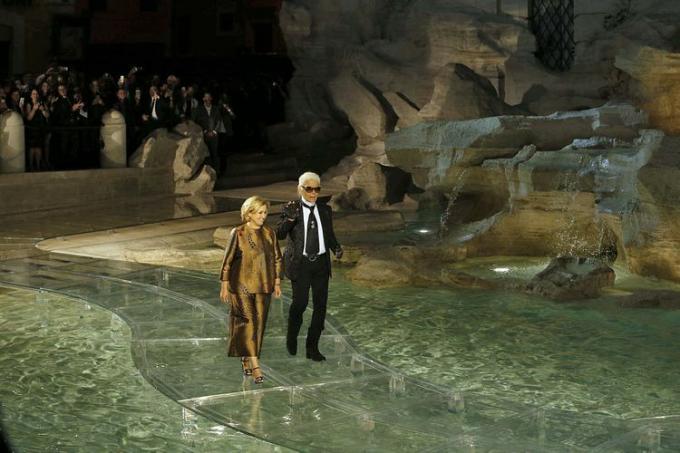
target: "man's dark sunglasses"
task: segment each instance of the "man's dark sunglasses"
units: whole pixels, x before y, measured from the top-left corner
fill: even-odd
[[[317,187],[303,186],[303,189],[308,193],[314,192],[319,193],[321,192],[321,187]]]

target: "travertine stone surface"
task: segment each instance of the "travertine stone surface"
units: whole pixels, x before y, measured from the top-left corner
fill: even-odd
[[[556,300],[577,300],[598,297],[604,288],[613,286],[615,279],[615,272],[603,262],[595,259],[572,257],[559,257],[552,260],[548,266],[534,277],[527,285],[527,290],[532,293],[537,294]]]
[[[100,153],[100,164],[102,168],[123,168],[127,166],[126,141],[126,125],[125,120],[122,114],[115,110],[110,110],[102,116],[101,138],[104,144]]]
[[[680,54],[650,47],[631,44],[619,50],[616,56],[615,63],[616,67],[633,77],[629,90],[631,95],[635,97],[641,107],[650,114],[650,125],[671,134],[680,134]]]
[[[595,109],[551,115],[546,117],[501,117],[467,121],[421,124],[390,134],[386,142],[386,152],[392,164],[412,173],[416,184],[425,189],[442,193],[449,200],[442,214],[448,242],[454,247],[465,245],[468,256],[514,255],[559,256],[563,255],[604,258],[616,256],[634,272],[680,281],[680,233],[674,225],[680,220],[680,193],[676,187],[680,176],[680,142],[658,130],[646,129],[646,114],[628,105],[610,105]]]
[[[396,122],[394,115],[390,115],[380,103],[379,99],[354,75],[347,73],[343,73],[329,82],[329,91],[335,105],[345,113],[357,136],[359,145],[369,144],[374,141],[384,141],[385,134],[392,131]]]
[[[65,207],[94,205],[101,202],[112,201],[121,202],[127,199],[159,195],[171,195],[175,189],[170,171],[164,168],[121,168],[119,169],[107,169],[9,174],[0,177],[0,213],[4,214],[33,211]]]
[[[495,88],[488,79],[477,74],[465,65],[452,63],[444,66],[437,74],[434,79],[434,87],[431,99],[417,114],[424,120],[429,121],[441,119],[454,120],[474,119],[513,113],[514,109],[499,98]]]
[[[572,143],[574,139],[596,136],[617,138],[630,140],[638,135],[638,131],[646,124],[646,114],[627,104],[613,105],[577,112],[560,112],[543,117],[505,116],[463,121],[441,121],[419,124],[390,134],[386,141],[386,154],[391,164],[413,174],[416,185],[425,189],[435,185],[451,185],[458,175],[458,168],[462,163],[470,160],[469,154],[477,154],[476,161],[492,153],[512,154],[509,149],[518,150],[526,145],[533,145],[539,149],[554,150],[562,148]]]
[[[157,129],[150,134],[130,158],[130,166],[146,168],[151,167],[164,167],[172,170],[176,193],[189,194],[212,191],[216,180],[216,174],[214,170],[203,163],[209,153],[203,138],[201,127],[190,121],[179,123],[171,133],[164,129]]]
[[[24,126],[21,115],[13,111],[8,111],[0,114],[0,174],[7,173],[23,173],[25,170],[25,162],[26,156]]]

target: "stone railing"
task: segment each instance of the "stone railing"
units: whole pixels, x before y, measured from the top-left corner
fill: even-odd
[[[22,173],[26,171],[25,165],[26,159],[25,127],[21,115],[13,111],[8,111],[0,115],[0,174],[7,173]],[[102,125],[100,129],[100,137],[103,144],[100,150],[99,168],[119,168],[127,166],[126,143],[126,124],[123,115],[115,110],[110,110],[102,116]]]

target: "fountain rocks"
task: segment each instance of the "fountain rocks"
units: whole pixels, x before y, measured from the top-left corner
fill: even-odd
[[[677,291],[665,290],[651,290],[640,290],[629,296],[622,297],[618,299],[617,303],[620,307],[627,308],[637,308],[648,309],[652,308],[667,309],[672,309],[676,310],[680,309],[680,295]]]
[[[472,69],[462,64],[452,63],[444,66],[434,78],[434,87],[431,99],[419,112],[419,116],[427,121],[442,119],[455,120],[471,119],[517,113],[526,113],[520,108],[512,107],[504,103],[499,97],[494,86],[488,79],[477,74]]]
[[[272,143],[283,152],[329,155],[328,147],[343,150],[329,166],[336,164],[342,156],[355,151],[354,155],[324,176],[324,180],[332,178],[347,183],[354,170],[366,162],[391,165],[386,159],[383,144],[387,133],[427,120],[438,119],[459,119],[515,112],[498,94],[499,66],[519,47],[520,35],[529,34],[523,25],[508,17],[488,14],[465,5],[444,1],[373,1],[349,0],[345,2],[291,0],[283,2],[280,23],[296,72],[289,85],[290,95],[287,110],[289,136],[313,139],[318,124],[332,125],[328,129],[340,131],[349,124],[356,137],[355,148],[349,150],[346,138],[334,137],[323,147],[308,146],[305,139],[294,145],[279,133],[279,127],[273,128]],[[384,201],[369,195],[372,207]],[[309,162],[318,162],[310,155]],[[527,41],[527,54],[531,43]]]
[[[201,128],[193,122],[184,122],[179,124],[170,132],[164,128],[156,129],[148,136],[129,160],[129,166],[145,168],[152,167],[167,167],[172,168],[176,194],[192,194],[212,191],[216,180],[215,170],[203,163],[209,153],[204,141]]]
[[[540,295],[557,301],[578,300],[599,297],[603,289],[614,285],[615,273],[607,264],[598,259],[579,257],[559,257],[552,260],[548,266],[529,281],[510,276],[483,277],[459,269],[454,263],[465,258],[466,251],[462,247],[454,251],[450,249],[443,253],[434,246],[397,246],[365,251],[357,261],[355,267],[346,274],[349,279],[360,286],[377,288],[415,286],[434,286],[480,288],[519,291]],[[665,295],[664,301],[671,296]]]
[[[449,250],[443,255],[436,247],[395,246],[378,249],[374,247],[360,258],[354,267],[347,273],[347,277],[355,283],[362,286],[375,288],[417,286],[455,286],[493,288],[497,287],[496,283],[448,268],[444,263],[461,259],[460,255],[452,256],[456,253]]]
[[[632,78],[627,88],[631,98],[635,100],[645,111],[649,112],[651,125],[671,134],[680,134],[680,53],[675,53],[660,49],[636,44],[631,44],[619,50],[616,56],[615,65]]]
[[[646,114],[629,105],[609,104],[600,108],[576,112],[559,113],[545,117],[498,117],[464,121],[424,123],[390,134],[385,142],[389,161],[413,175],[415,184],[429,191],[445,194],[450,202],[442,213],[446,221],[442,228],[449,230],[446,240],[456,247],[464,243],[469,257],[499,255],[558,256],[565,255],[622,259],[636,273],[680,281],[680,234],[674,226],[680,218],[680,194],[676,184],[680,177],[679,141],[656,130],[646,130]]]
[[[372,93],[370,85],[358,76],[347,72],[344,72],[329,82],[329,89],[330,95],[336,107],[346,114],[349,122],[357,136],[359,145],[364,145],[384,140],[385,134],[393,130],[397,119],[396,114],[383,106],[379,97]]]
[[[385,144],[386,153],[390,163],[412,174],[416,185],[425,189],[435,186],[449,186],[456,180],[461,167],[475,166],[495,158],[514,156],[523,146],[532,145],[541,150],[556,150],[571,144],[575,139],[588,138],[593,136],[632,139],[639,135],[639,130],[646,125],[646,115],[629,104],[613,105],[577,112],[564,112],[542,117],[506,116],[484,118],[464,121],[442,121],[423,123],[389,134]]]
[[[380,258],[376,257],[371,259],[363,258],[359,259],[358,263],[348,274],[348,278],[359,285],[378,288],[387,287],[398,287],[409,286],[413,284],[412,266],[400,260],[395,260],[395,256],[387,256]]]
[[[573,257],[559,257],[552,260],[548,267],[536,275],[525,287],[528,292],[544,296],[554,300],[574,300],[599,297],[603,288],[613,286],[615,279],[615,272],[608,266],[596,259]]]
[[[573,67],[566,73],[547,72],[534,57],[534,40],[520,11],[509,15],[489,14],[488,2],[429,0],[346,0],[286,0],[281,11],[281,26],[296,73],[290,84],[286,132],[278,135],[287,151],[301,144],[316,153],[323,147],[305,145],[327,135],[327,149],[339,149],[343,131],[351,130],[356,138],[356,149],[323,175],[324,183],[347,190],[332,201],[339,210],[383,209],[400,200],[394,194],[418,200],[421,215],[443,216],[444,248],[463,250],[468,257],[501,255],[566,256],[624,260],[633,272],[680,281],[680,235],[675,230],[678,218],[676,140],[663,134],[677,128],[676,55],[672,53],[680,13],[674,0],[639,0],[632,11],[622,15],[618,2],[575,2],[576,53]],[[383,169],[392,167],[412,175],[397,191],[390,187]],[[661,130],[649,130],[648,114],[639,107],[649,110],[652,125]]]
[[[341,157],[355,151],[353,156],[362,160],[332,171],[334,178],[344,174],[346,182],[353,169],[364,161],[399,166],[380,151],[386,135],[423,123],[480,118],[510,114],[545,115],[560,111],[593,108],[613,99],[638,99],[637,93],[647,93],[637,105],[647,107],[650,102],[656,102],[657,109],[650,109],[655,126],[659,109],[673,110],[674,90],[668,82],[675,70],[672,58],[625,50],[637,46],[670,49],[680,13],[674,0],[639,0],[631,13],[622,15],[619,2],[575,2],[576,55],[572,70],[561,73],[548,72],[534,57],[535,39],[527,27],[525,5],[504,5],[506,14],[494,14],[496,5],[494,1],[396,0],[349,0],[342,2],[327,0],[285,0],[280,15],[280,25],[296,72],[289,85],[290,97],[287,107],[287,125],[271,127],[271,141],[280,151],[306,155],[320,172],[337,163]],[[561,148],[573,131],[551,131],[555,136],[537,133],[546,143],[535,142],[530,130],[542,127],[539,122],[529,124],[529,137],[524,133],[517,134],[516,141],[550,149]],[[487,128],[505,128],[504,143],[517,125],[490,120]],[[427,124],[417,133],[438,135],[436,125]],[[668,63],[668,70],[655,74],[656,65],[647,62]],[[644,90],[628,83],[632,76],[640,78]],[[323,145],[318,141],[321,134],[328,137]],[[669,116],[666,124],[680,124]],[[352,144],[352,130],[357,142]],[[584,130],[583,137],[593,135]]]

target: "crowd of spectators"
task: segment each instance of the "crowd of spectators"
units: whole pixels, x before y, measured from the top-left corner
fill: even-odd
[[[202,78],[183,83],[178,76],[171,74],[164,78],[147,74],[140,68],[134,67],[127,74],[115,77],[110,74],[87,78],[84,73],[52,63],[45,72],[36,76],[27,73],[18,79],[0,82],[0,112],[12,109],[23,116],[26,134],[27,170],[34,171],[98,168],[101,145],[100,130],[104,113],[113,108],[121,112],[127,124],[127,151],[129,157],[149,133],[158,128],[171,128],[182,121],[192,120],[202,128],[210,153],[208,163],[220,174],[224,169],[224,157],[229,151],[267,148],[265,129],[266,125],[282,121],[286,93],[284,84],[279,77],[264,74],[227,78],[220,80]]]

